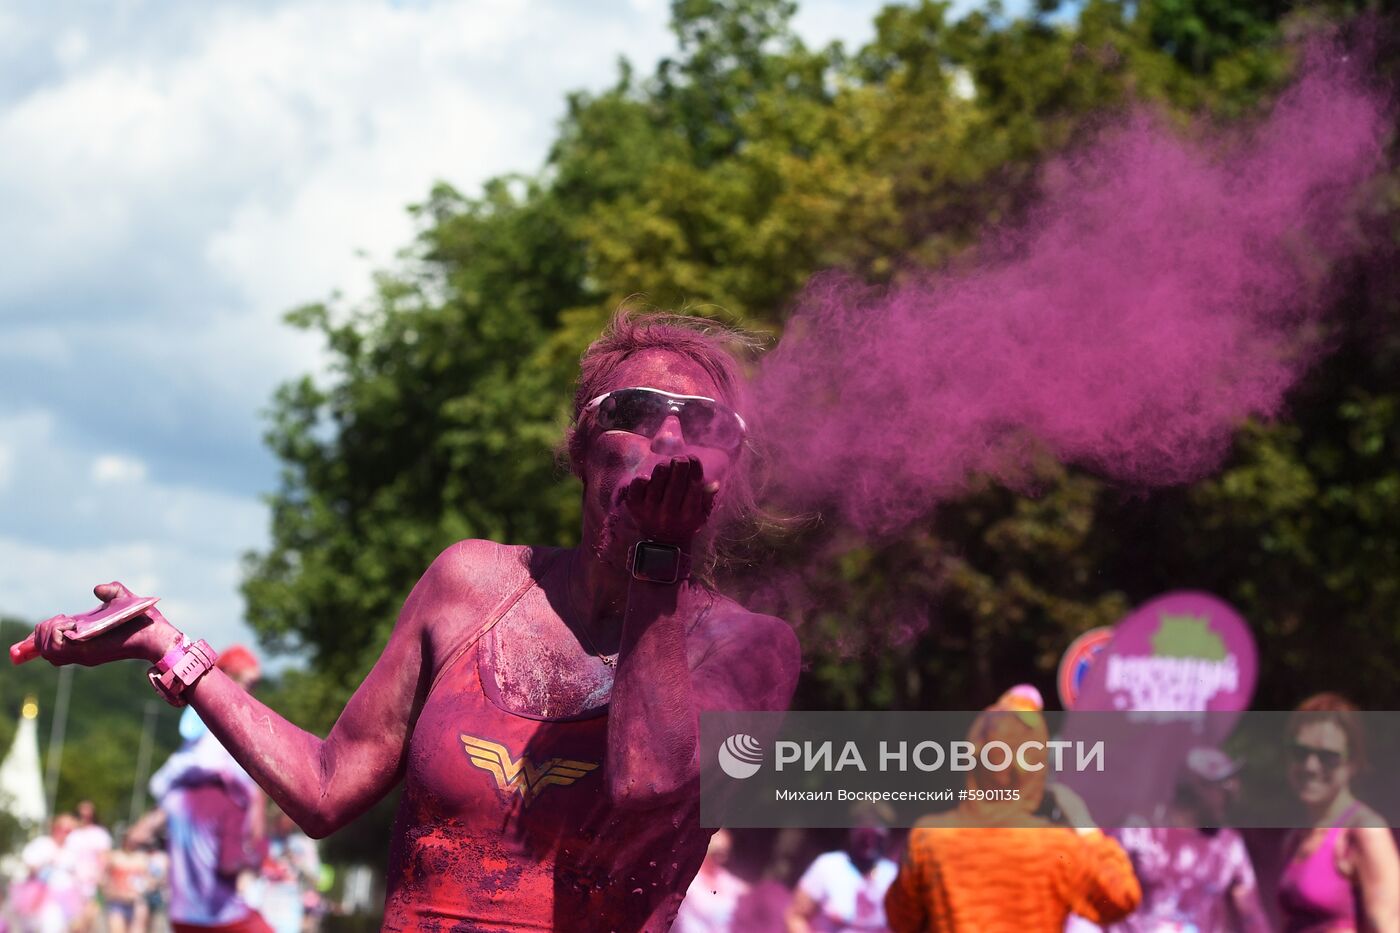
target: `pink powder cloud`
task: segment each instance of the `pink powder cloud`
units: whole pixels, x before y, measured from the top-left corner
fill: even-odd
[[[1217,130],[1185,140],[1154,114],[1141,110],[1045,168],[1042,199],[1019,228],[994,232],[986,258],[971,273],[926,275],[885,290],[836,272],[817,276],[801,296],[780,345],[766,357],[756,378],[756,431],[772,451],[778,494],[789,503],[832,511],[863,530],[889,530],[924,513],[980,473],[1014,484],[1040,456],[1081,464],[1127,486],[1144,487],[1185,483],[1217,468],[1243,418],[1278,414],[1286,393],[1320,350],[1315,325],[1326,306],[1328,270],[1361,244],[1349,217],[1363,183],[1381,167],[1387,108],[1358,78],[1359,64],[1336,53],[1314,52],[1265,120],[1248,129]]]

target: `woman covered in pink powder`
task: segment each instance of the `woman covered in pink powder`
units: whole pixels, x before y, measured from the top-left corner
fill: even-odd
[[[1316,828],[1292,833],[1286,845],[1288,857],[1277,890],[1285,933],[1351,933],[1359,930],[1400,933],[1400,857],[1392,834],[1382,817],[1352,794],[1351,782],[1366,765],[1364,736],[1357,707],[1336,693],[1320,693],[1302,702],[1289,721],[1289,781]]]
[[[578,548],[526,547],[472,539],[446,548],[413,588],[380,658],[324,740],[291,725],[212,668],[206,645],[192,644],[154,609],[141,622],[82,643],[64,638],[73,621],[62,616],[41,624],[37,634],[41,654],[52,662],[94,664],[122,658],[148,659],[157,689],[194,706],[216,736],[278,804],[312,835],[323,836],[352,820],[402,780],[406,784],[391,843],[384,929],[666,930],[705,853],[710,832],[699,825],[698,715],[707,709],[785,709],[794,688],[800,660],[796,637],[782,620],[750,613],[703,582],[717,534],[753,507],[753,492],[739,463],[745,451],[741,376],[726,333],[678,317],[619,315],[583,357],[567,447],[572,470],[583,482],[582,541]],[[96,588],[104,601],[126,593],[118,583]]]

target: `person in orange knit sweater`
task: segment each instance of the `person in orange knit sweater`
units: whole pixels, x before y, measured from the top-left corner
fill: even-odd
[[[912,830],[900,872],[885,898],[887,922],[893,933],[944,931],[991,933],[1061,933],[1071,912],[1098,923],[1114,923],[1131,913],[1141,901],[1141,890],[1127,854],[1116,842],[1093,827],[1083,801],[1061,784],[1049,789],[1072,829],[1035,816],[1046,793],[1046,770],[1024,770],[1014,764],[1001,772],[980,768],[968,773],[968,791],[1019,790],[1017,801],[964,801],[956,810],[925,819]],[[1015,749],[1021,742],[1048,740],[1040,696],[1033,686],[1015,686],[976,719],[968,737],[979,749],[988,742],[1001,740]],[[1024,759],[1032,766],[1045,763],[1029,750]]]

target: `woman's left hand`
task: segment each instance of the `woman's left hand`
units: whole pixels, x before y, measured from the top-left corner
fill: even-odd
[[[68,636],[78,628],[78,620],[64,614],[40,622],[35,629],[35,640],[40,656],[56,666],[71,664],[93,666],[118,660],[139,659],[154,664],[175,644],[180,641],[180,633],[154,608],[89,640],[77,640]],[[132,592],[119,582],[96,585],[94,592],[104,605],[116,599],[132,597]]]
[[[686,547],[711,514],[719,486],[717,482],[705,483],[702,462],[694,456],[678,456],[657,465],[649,477],[637,476],[623,489],[621,500],[636,523],[644,539]]]

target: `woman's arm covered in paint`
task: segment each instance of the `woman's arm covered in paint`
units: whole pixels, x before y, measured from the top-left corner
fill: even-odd
[[[698,725],[687,657],[685,629],[681,600],[682,586],[633,581],[629,587],[618,661],[609,706],[606,759],[607,786],[610,797],[620,806],[643,808],[666,803],[690,788],[693,750],[698,744]]]
[[[693,673],[689,668],[686,639],[687,615],[678,604],[679,587],[635,581],[630,586],[618,666],[611,697],[607,745],[609,792],[620,805],[640,807],[658,806],[694,790],[699,780],[699,713],[709,710],[786,710],[799,673],[800,654],[795,634],[781,619],[750,614],[723,622],[713,648]]]
[[[1365,922],[1364,928],[1382,933],[1400,933],[1400,859],[1391,829],[1383,825],[1355,827],[1349,830],[1360,891],[1359,900]]]
[[[220,670],[209,670],[188,693],[191,704],[223,745],[265,791],[307,834],[322,838],[363,812],[392,788],[402,775],[409,736],[427,695],[432,672],[425,647],[433,620],[449,616],[464,596],[462,565],[469,542],[461,542],[441,554],[423,575],[407,599],[385,649],[324,740],[297,727],[248,694]],[[154,664],[181,636],[165,619],[155,612],[138,631],[120,630],[87,642],[64,641],[61,617],[42,624],[37,631],[42,655],[55,664],[76,663],[90,665],[125,658],[140,658]],[[96,591],[101,600],[116,598],[125,588],[109,583]]]
[[[683,587],[633,579],[629,585],[618,663],[610,701],[607,747],[608,791],[619,806],[643,808],[661,805],[694,791],[699,781],[699,712],[714,709],[786,709],[795,686],[801,657],[794,633],[782,620],[754,615],[728,621],[708,656],[692,676],[687,654],[687,625],[695,608],[682,598]],[[653,540],[676,541],[686,548],[708,515],[714,489],[704,486],[699,461],[679,458],[656,468],[651,478],[635,480],[625,499],[644,534]]]

